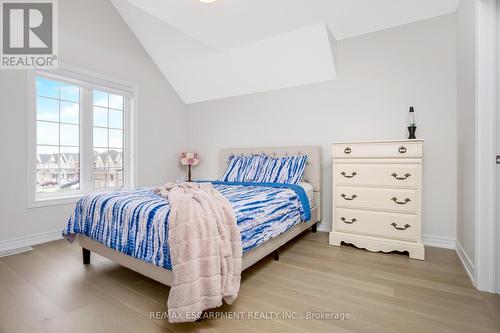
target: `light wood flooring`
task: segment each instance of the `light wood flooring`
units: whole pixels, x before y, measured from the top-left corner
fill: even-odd
[[[90,266],[82,265],[81,248],[64,240],[36,246],[33,252],[0,258],[0,333],[37,332],[215,332],[421,332],[500,332],[500,296],[481,292],[475,290],[454,251],[427,247],[427,261],[410,260],[406,255],[372,253],[349,246],[335,247],[328,245],[327,234],[306,232],[281,250],[281,261],[273,261],[271,256],[244,272],[239,297],[233,305],[220,308],[227,316],[228,311],[251,313],[255,317],[277,313],[279,317],[267,320],[245,319],[238,320],[222,319],[209,319],[196,323],[171,325],[166,319],[150,319],[151,313],[165,311],[169,288],[94,254]],[[321,320],[285,319],[284,315],[303,316],[308,312],[349,313],[351,318],[347,320],[325,319]]]

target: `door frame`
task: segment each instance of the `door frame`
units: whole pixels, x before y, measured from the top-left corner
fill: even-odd
[[[497,64],[496,73],[496,80],[497,84],[496,91],[497,95],[496,102],[497,102],[496,109],[496,155],[500,155],[500,135],[498,131],[500,127],[500,0],[497,0],[496,5],[497,6],[496,11],[496,60]],[[495,254],[496,264],[495,279],[496,277],[496,292],[500,295],[500,202],[499,204],[500,196],[500,165],[496,165],[496,191],[495,193],[496,207],[495,211],[496,215],[496,224],[495,222],[496,233],[495,244],[496,250]]]
[[[476,48],[476,98],[475,102],[476,120],[476,163],[475,228],[475,252],[474,257],[476,287],[480,290],[492,292],[496,292],[496,249],[495,245],[496,237],[495,217],[496,165],[495,161],[496,149],[496,136],[497,86],[496,78],[497,70],[497,23],[496,0],[477,0],[475,4]]]

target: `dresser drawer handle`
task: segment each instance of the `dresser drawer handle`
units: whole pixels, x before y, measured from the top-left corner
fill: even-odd
[[[352,150],[351,149],[350,147],[346,147],[344,150],[345,155],[346,154],[350,154]]]
[[[345,199],[346,200],[350,201],[355,199],[356,197],[357,199],[357,195],[355,194],[352,195],[351,198],[349,198],[345,195],[347,194],[341,194],[341,197]]]
[[[341,176],[342,175],[346,178],[352,178],[358,174],[356,172],[352,172],[351,175],[347,175],[346,172],[341,172]]]
[[[402,227],[399,227],[397,223],[391,223],[391,227],[392,225],[395,229],[400,230],[407,230],[405,229],[412,227],[408,224],[406,224]]]
[[[347,224],[352,224],[357,221],[355,218],[352,218],[351,221],[346,220],[345,217],[341,217],[340,220]]]
[[[401,146],[401,148],[400,146],[398,150],[399,152],[399,153],[403,154],[407,152],[407,148],[405,146]]]
[[[400,205],[404,205],[411,201],[411,199],[407,198],[404,199],[404,201],[397,201],[399,200],[395,197],[392,197],[391,200],[395,202],[395,203]]]
[[[393,173],[391,176],[398,180],[406,180],[409,176],[410,178],[411,174],[407,173],[402,177],[399,177],[397,173]]]

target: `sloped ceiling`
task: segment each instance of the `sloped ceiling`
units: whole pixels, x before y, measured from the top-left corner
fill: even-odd
[[[460,0],[221,0],[208,4],[195,0],[110,0],[163,73],[186,103],[191,103],[336,79],[335,44],[337,39],[343,39],[450,13],[455,12]]]

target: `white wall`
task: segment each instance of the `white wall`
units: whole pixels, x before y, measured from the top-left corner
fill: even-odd
[[[457,101],[458,123],[458,206],[457,241],[473,266],[474,262],[474,239],[475,203],[475,167],[476,153],[475,149],[476,139],[475,128],[476,124],[475,105],[475,17],[474,0],[462,0],[457,11]]]
[[[60,60],[66,64],[72,65],[137,84],[139,91],[137,117],[137,144],[136,148],[137,184],[141,186],[162,184],[168,179],[175,179],[184,172],[178,168],[178,153],[186,147],[186,107],[149,57],[109,1],[95,0],[59,0],[60,19]],[[26,177],[27,153],[27,120],[26,72],[19,70],[0,71],[0,154],[1,158],[0,169],[2,188],[0,195],[0,247],[7,240],[55,230],[62,230],[74,205],[64,205],[33,209],[27,209]]]
[[[423,234],[441,237],[456,238],[457,184],[457,125],[456,100],[456,16],[452,14],[358,37],[342,40],[337,43],[338,79],[331,82],[188,105],[188,127],[190,147],[201,154],[202,162],[193,172],[196,179],[217,177],[217,158],[219,149],[225,147],[320,144],[323,148],[324,178],[323,223],[328,229],[331,222],[331,143],[338,140],[356,140],[396,138],[407,137],[406,123],[408,106],[415,105],[418,129],[417,136],[425,139],[424,158]]]

